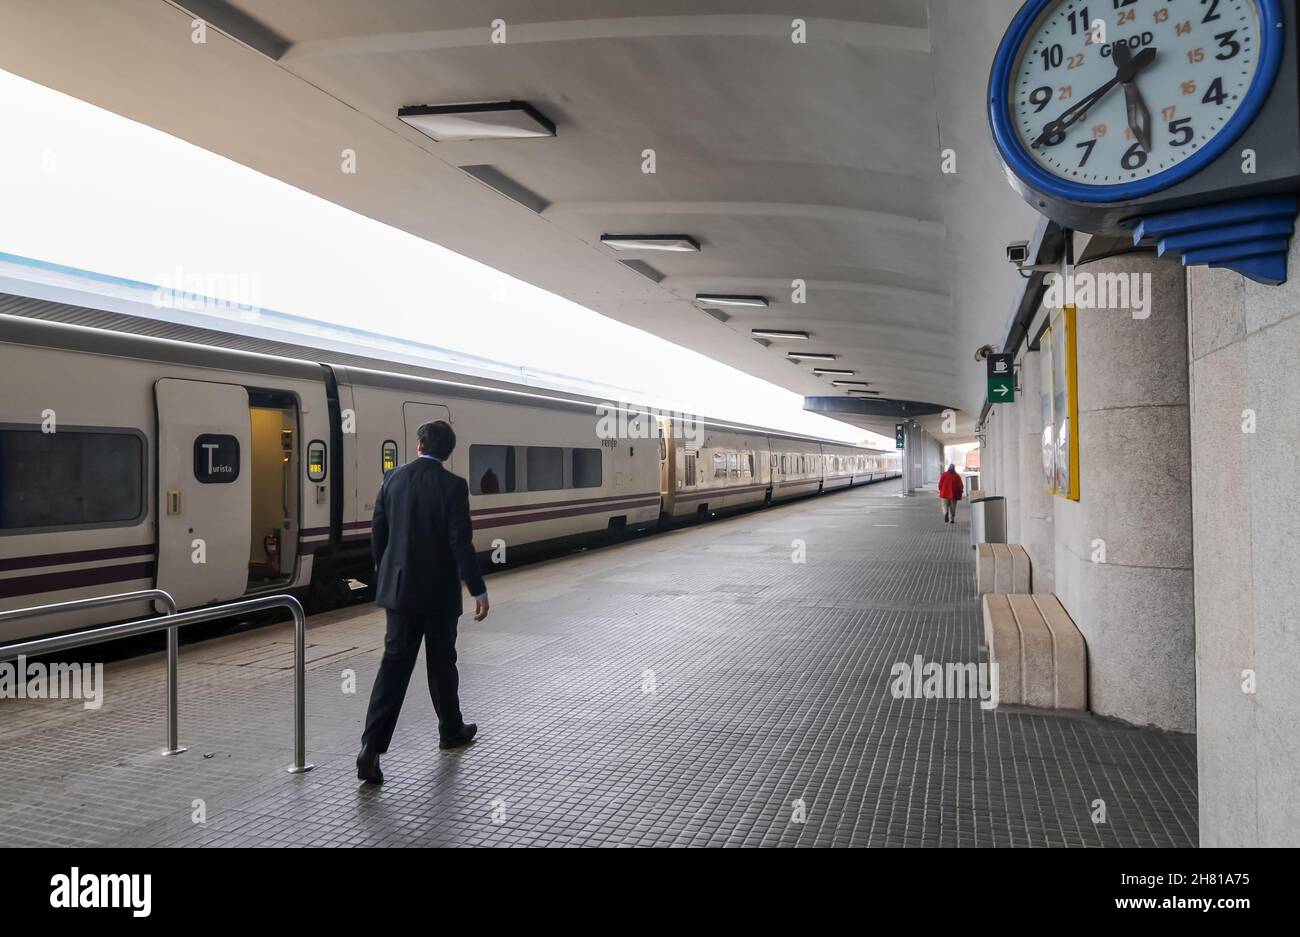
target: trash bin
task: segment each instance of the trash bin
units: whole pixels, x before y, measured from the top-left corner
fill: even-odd
[[[971,499],[971,531],[972,545],[983,543],[1006,543],[1006,498],[1001,496],[991,496]]]

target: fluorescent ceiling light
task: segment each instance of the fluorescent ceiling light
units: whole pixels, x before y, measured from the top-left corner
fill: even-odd
[[[718,294],[697,294],[695,300],[698,304],[716,306],[738,306],[768,308],[768,301],[765,297],[757,296]]]
[[[763,338],[777,340],[790,340],[807,341],[810,337],[807,332],[763,329],[754,329],[750,331],[755,338]]]
[[[789,352],[786,357],[793,361],[823,361],[832,362],[838,360],[838,356],[834,354]]]
[[[812,373],[819,376],[851,376],[857,373],[856,371],[843,369],[814,368]]]
[[[870,382],[856,381],[848,381],[838,380],[832,382],[834,386],[843,387],[860,387],[864,388],[870,386]]]
[[[686,235],[613,235],[607,234],[601,236],[601,242],[615,251],[655,251],[678,252],[700,252],[700,244],[693,238]]]
[[[553,123],[528,103],[520,101],[493,102],[444,105],[419,105],[400,108],[397,115],[399,119],[438,142],[554,137],[557,129]]]
[[[847,391],[850,394],[879,395],[880,391],[856,389],[851,389]]]

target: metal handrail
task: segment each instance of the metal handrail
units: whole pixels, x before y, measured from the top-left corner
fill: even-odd
[[[170,755],[186,751],[177,744],[177,687],[178,629],[188,625],[212,621],[236,615],[282,607],[290,610],[294,621],[295,643],[294,761],[288,770],[292,773],[308,772],[315,766],[306,764],[305,741],[305,642],[306,616],[300,602],[291,595],[273,595],[176,613],[176,604],[169,594],[160,590],[145,590],[22,609],[0,612],[0,623],[26,617],[33,617],[65,611],[147,600],[160,601],[168,605],[169,612],[164,616],[125,622],[59,635],[0,645],[0,660],[21,656],[34,656],[88,646],[108,641],[166,630],[168,635],[168,748],[163,754]]]
[[[19,619],[37,617],[63,612],[131,603],[138,601],[155,601],[166,605],[166,615],[174,615],[179,608],[171,594],[163,590],[150,589],[68,601],[39,606],[0,612],[0,623]],[[168,703],[167,712],[167,747],[162,753],[169,756],[182,753],[188,749],[178,746],[178,700],[177,681],[178,635],[177,628],[168,628],[167,637],[167,655],[168,659],[167,686]]]

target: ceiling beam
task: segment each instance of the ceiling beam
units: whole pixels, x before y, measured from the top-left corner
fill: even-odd
[[[763,38],[790,42],[793,17],[781,15],[716,14],[627,17],[539,22],[506,22],[506,41],[510,44],[546,43],[593,40],[698,37],[721,38]],[[441,50],[494,45],[493,29],[487,16],[480,27],[388,33],[301,41],[293,43],[280,59],[284,61],[320,57],[369,55]],[[850,20],[805,18],[807,43],[826,43],[894,54],[930,54],[930,30]]]
[[[729,216],[797,218],[883,229],[923,236],[942,242],[946,236],[946,225],[942,222],[877,211],[822,204],[728,201],[576,201],[552,204],[545,213],[548,217],[572,215],[637,215],[642,214],[696,216]]]

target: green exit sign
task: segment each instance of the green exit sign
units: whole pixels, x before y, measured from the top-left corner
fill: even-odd
[[[994,404],[1015,402],[1014,356],[1009,354],[995,354],[988,357],[988,401]]]

